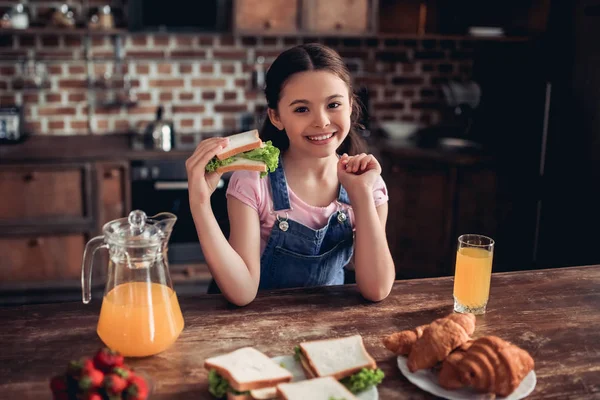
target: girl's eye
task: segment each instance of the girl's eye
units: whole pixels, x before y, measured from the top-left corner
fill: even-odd
[[[336,102],[328,104],[329,108],[334,108],[334,109],[339,107],[343,104]]]
[[[308,108],[306,107],[299,107],[295,109],[294,112],[299,113],[304,113],[308,111]]]

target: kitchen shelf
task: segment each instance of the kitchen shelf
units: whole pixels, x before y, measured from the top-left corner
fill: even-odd
[[[117,28],[113,29],[99,29],[77,28],[40,27],[31,27],[26,29],[4,28],[0,28],[0,35],[6,34],[13,35],[47,34],[48,35],[89,35],[93,36],[114,35],[121,35],[129,32],[125,29],[121,29]]]

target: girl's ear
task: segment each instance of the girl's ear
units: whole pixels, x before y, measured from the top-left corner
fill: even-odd
[[[272,124],[279,130],[284,130],[283,125],[279,117],[277,110],[271,108],[267,108],[268,116]]]

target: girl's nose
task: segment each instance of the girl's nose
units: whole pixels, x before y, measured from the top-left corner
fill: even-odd
[[[314,122],[314,126],[317,128],[324,128],[330,125],[330,121],[326,112],[321,112],[316,114]]]

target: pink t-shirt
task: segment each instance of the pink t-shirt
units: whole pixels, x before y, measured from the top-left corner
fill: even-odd
[[[257,211],[260,220],[261,254],[266,246],[273,226],[276,220],[276,215],[273,211],[273,204],[269,177],[260,178],[258,172],[248,171],[236,171],[231,175],[226,195],[231,195]],[[337,211],[338,205],[336,200],[326,207],[317,207],[309,205],[299,198],[288,186],[288,191],[292,210],[287,212],[290,219],[314,229],[319,229],[324,227],[333,213]],[[387,187],[380,176],[373,187],[373,196],[376,207],[388,201]],[[354,218],[352,208],[341,202],[342,209],[347,211],[352,225],[354,228]],[[285,210],[280,215],[285,217]]]

